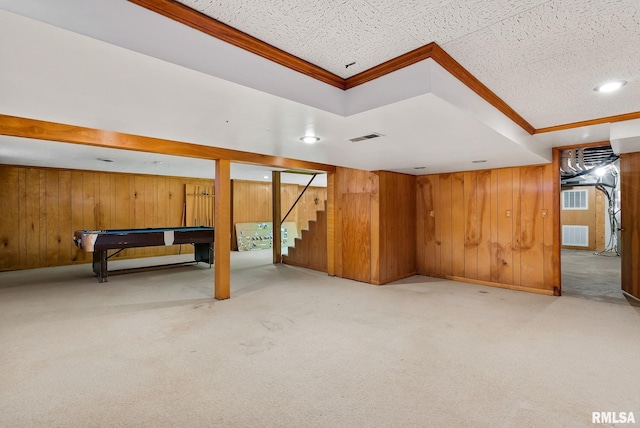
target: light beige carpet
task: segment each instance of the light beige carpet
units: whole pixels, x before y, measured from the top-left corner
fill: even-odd
[[[640,308],[566,297],[550,297],[416,276],[381,288],[327,276],[321,273],[270,263],[270,252],[232,253],[233,277],[232,299],[225,301],[211,300],[213,271],[203,268],[188,267],[109,277],[108,284],[97,284],[89,265],[0,273],[0,427],[209,427],[530,427],[591,426],[592,411],[632,412],[640,420]],[[141,261],[121,262],[132,266]]]

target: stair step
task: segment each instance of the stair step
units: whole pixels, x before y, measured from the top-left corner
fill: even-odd
[[[318,254],[318,249],[324,247],[326,243],[327,213],[326,214],[327,203],[326,199],[323,203],[325,210],[317,210],[315,214],[316,216],[315,220],[309,220],[306,228],[300,231],[300,236],[294,239],[294,243],[295,247],[289,247],[289,251],[287,256],[283,256],[283,263],[291,262],[290,264],[326,272],[326,260],[322,261],[322,253]],[[321,257],[319,262],[318,257]]]

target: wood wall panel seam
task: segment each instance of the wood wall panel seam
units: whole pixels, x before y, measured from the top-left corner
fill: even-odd
[[[130,228],[135,226],[134,222],[139,221],[141,227],[181,226],[182,201],[183,195],[178,191],[185,182],[213,184],[213,180],[192,179],[146,175],[138,176],[126,173],[112,172],[97,173],[92,171],[68,170],[49,168],[0,165],[0,175],[7,171],[17,171],[24,179],[22,191],[5,179],[7,192],[19,196],[24,207],[19,215],[13,216],[20,225],[15,227],[23,236],[17,241],[12,240],[11,248],[25,255],[18,263],[13,263],[10,269],[3,265],[0,270],[14,270],[91,262],[91,255],[74,246],[71,238],[73,230],[103,228]],[[133,249],[128,249],[114,256],[115,260],[150,255],[163,255],[178,254],[179,246],[160,247],[155,251],[128,251]],[[162,197],[163,182],[166,189],[170,189],[174,197]],[[7,205],[0,191],[0,207]],[[182,253],[192,252],[192,246],[186,246]],[[138,199],[132,197],[140,187]],[[149,217],[145,217],[145,210],[148,206]],[[138,177],[138,188],[133,181]],[[137,220],[134,213],[138,209]],[[145,201],[145,189],[148,196]]]
[[[479,283],[483,281],[500,284],[505,288],[554,294],[557,284],[554,278],[557,272],[553,263],[557,249],[553,243],[545,244],[545,229],[552,235],[559,207],[550,201],[556,197],[554,179],[550,165],[529,167],[505,168],[482,171],[418,177],[417,208],[418,227],[425,228],[429,217],[429,183],[439,179],[440,184],[441,218],[451,217],[443,223],[440,250],[442,261],[440,274],[429,260],[423,260],[418,266],[418,272],[436,276],[449,276]],[[428,258],[435,239],[430,233],[420,233],[417,253]],[[547,206],[549,223],[546,227],[542,217],[542,203],[552,204]],[[447,260],[448,248],[451,248],[451,261]],[[548,276],[544,274],[545,266],[551,271]]]

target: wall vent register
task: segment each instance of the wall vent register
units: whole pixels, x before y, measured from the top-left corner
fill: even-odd
[[[586,189],[580,189],[578,190],[568,190],[562,191],[562,210],[588,210],[588,193]]]
[[[589,227],[581,225],[562,225],[562,245],[566,246],[589,247]]]
[[[376,132],[373,133],[362,136],[348,139],[350,140],[348,141],[354,142],[358,142],[381,137],[384,135]]]

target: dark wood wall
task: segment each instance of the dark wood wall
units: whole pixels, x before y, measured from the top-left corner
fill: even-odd
[[[334,230],[331,251],[335,275],[380,285],[416,273],[551,294],[559,284],[559,185],[556,181],[555,166],[551,165],[432,175],[416,177],[388,172],[370,172],[338,167],[333,178],[335,213],[331,223]],[[0,271],[89,262],[89,256],[72,245],[73,230],[176,226],[181,225],[185,199],[185,185],[212,186],[213,180],[6,166],[0,166],[0,251]],[[234,222],[270,220],[271,183],[247,182],[234,180]],[[327,188],[310,188],[291,219],[300,224],[316,214],[316,200],[325,201]],[[123,251],[117,258],[142,257],[177,253],[178,247],[150,247]],[[283,213],[293,203],[302,186],[283,185]]]
[[[621,154],[620,161],[621,209],[621,233],[621,282],[622,290],[640,300],[640,259],[638,255],[640,251],[640,199],[637,194],[640,187],[640,152]]]
[[[74,246],[72,239],[74,230],[162,227],[184,225],[186,188],[213,188],[215,180],[119,173],[114,173],[0,165],[0,271],[13,270],[91,262],[91,255]],[[271,221],[271,183],[234,180],[234,222],[255,221]],[[305,228],[309,219],[315,218],[315,210],[324,207],[326,188],[310,187],[287,220],[296,222],[299,228]],[[180,246],[132,248],[115,255],[113,260],[129,258],[167,255],[192,252],[192,245]],[[283,184],[283,213],[287,211],[304,186]],[[213,215],[213,207],[209,212]]]
[[[372,213],[377,213],[379,200],[378,195],[379,184],[377,175],[371,172],[339,167],[335,174],[335,207],[336,211],[334,239],[335,251],[335,276],[371,283],[372,251],[372,242],[379,242],[379,233],[376,219],[372,219]]]
[[[379,276],[377,282],[383,284],[416,274],[416,176],[386,172],[378,172],[380,190],[379,191],[380,202],[379,207],[380,240],[379,251]]]
[[[185,198],[185,184],[212,184],[211,180],[114,173],[7,166],[2,165],[0,169],[0,237],[1,243],[0,270],[12,270],[90,262],[91,256],[73,245],[72,237],[74,230],[160,227],[181,225]],[[163,247],[133,248],[119,253],[115,258],[125,258],[177,254],[180,247]],[[191,246],[182,246],[182,253],[192,251]]]
[[[336,276],[377,284],[382,284],[415,274],[416,270],[415,205],[416,178],[412,176],[388,172],[371,172],[345,168],[337,168],[335,176],[335,199],[336,209],[334,242],[335,272]]]
[[[271,198],[272,186],[271,182],[262,182],[239,180],[232,180],[232,187],[233,197],[232,214],[233,224],[247,222],[272,222]],[[296,223],[299,236],[303,228],[307,229],[308,221],[316,219],[316,210],[324,210],[324,203],[327,199],[327,187],[309,187],[302,196],[285,221],[291,221]],[[281,184],[281,203],[282,217],[287,213],[306,186],[294,184]],[[237,243],[235,233],[235,227],[232,231],[232,248],[237,250]]]
[[[559,291],[559,258],[558,201],[557,194],[559,186],[553,164],[542,166],[511,168],[423,176],[419,177],[417,194],[418,272],[425,275],[463,280],[548,294]]]

